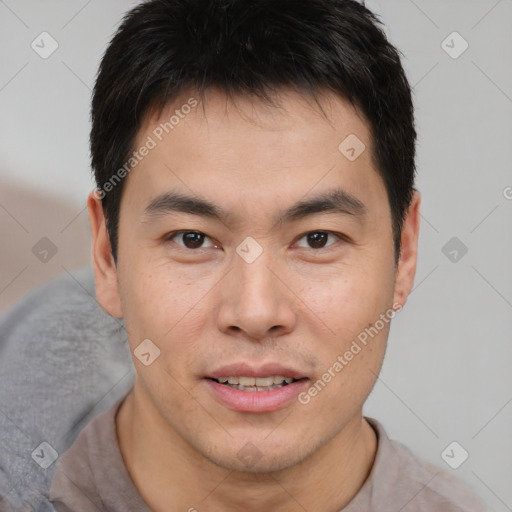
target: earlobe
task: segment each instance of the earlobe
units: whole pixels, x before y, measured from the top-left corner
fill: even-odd
[[[116,264],[112,255],[110,239],[107,231],[105,218],[101,201],[94,191],[89,195],[87,203],[92,235],[92,253],[95,278],[96,293],[97,299],[101,306],[109,315],[119,318],[123,317],[119,291]]]
[[[413,197],[403,224],[401,236],[401,252],[396,275],[394,295],[394,303],[403,307],[405,304],[414,284],[414,279],[416,271],[420,220],[420,206],[421,200],[420,193],[415,190]]]

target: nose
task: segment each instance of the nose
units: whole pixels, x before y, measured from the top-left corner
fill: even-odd
[[[264,253],[255,261],[249,264],[240,257],[235,258],[234,267],[226,276],[223,281],[221,302],[218,311],[217,321],[219,329],[223,332],[229,334],[243,333],[245,337],[254,341],[260,341],[290,333],[295,328],[297,317],[293,294],[276,271],[269,266],[271,258]]]

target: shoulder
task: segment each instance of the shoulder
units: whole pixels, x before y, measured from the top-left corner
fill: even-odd
[[[52,481],[50,492],[50,501],[58,512],[65,512],[77,510],[84,512],[96,512],[104,509],[102,500],[100,496],[98,479],[103,475],[102,461],[111,459],[109,453],[116,441],[115,436],[115,415],[122,400],[118,400],[111,408],[100,414],[85,427],[68,450],[60,457],[56,465],[55,475]]]
[[[373,494],[382,496],[383,501],[387,503],[391,510],[396,510],[397,505],[402,512],[432,512],[441,510],[445,512],[490,512],[483,503],[463,482],[448,471],[420,459],[408,448],[400,442],[389,439],[382,425],[374,419],[366,418],[378,435],[378,450],[371,476],[373,480]],[[388,509],[378,508],[383,511]]]

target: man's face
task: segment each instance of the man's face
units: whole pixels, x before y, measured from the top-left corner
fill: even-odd
[[[371,141],[367,123],[347,102],[326,94],[323,105],[331,124],[322,116],[314,103],[282,91],[282,110],[240,97],[236,106],[219,93],[214,93],[183,117],[160,141],[155,134],[181,104],[176,104],[159,116],[148,117],[139,132],[135,146],[141,148],[151,136],[156,145],[130,173],[125,184],[120,211],[117,275],[119,306],[104,305],[125,318],[131,353],[146,339],[145,359],[153,359],[157,346],[161,354],[147,366],[134,356],[137,394],[171,437],[199,455],[225,468],[249,471],[270,471],[290,467],[323,448],[344,429],[361,422],[361,410],[381,367],[389,326],[388,322],[356,350],[351,343],[388,311],[395,300],[395,272],[390,210],[385,187],[370,158]],[[187,201],[171,201],[170,193],[215,204],[220,217],[205,214],[206,209],[186,213]],[[294,208],[299,204],[330,196],[329,207]],[[354,147],[354,134],[367,148],[354,160],[361,146]],[[218,381],[231,376],[232,385]],[[348,147],[337,148],[349,136]],[[320,379],[316,392],[307,392]],[[343,357],[352,348],[353,358]]]

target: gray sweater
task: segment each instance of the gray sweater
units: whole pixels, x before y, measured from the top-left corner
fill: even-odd
[[[55,471],[55,457],[65,452],[71,445],[81,430],[96,416],[107,409],[133,386],[134,370],[126,340],[123,323],[106,315],[95,300],[93,270],[89,268],[62,275],[28,295],[0,320],[0,510],[34,510],[41,512],[54,511],[48,500],[48,494]]]

